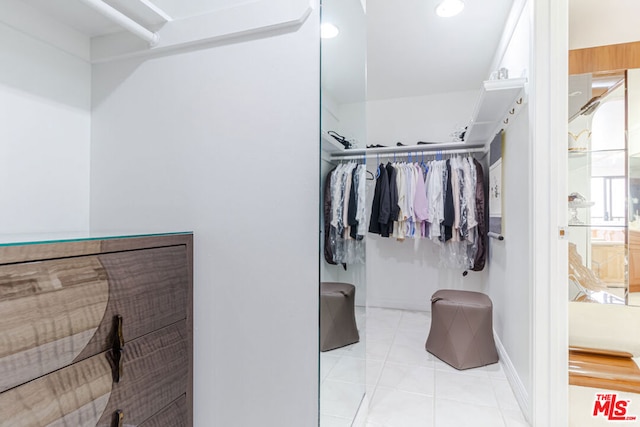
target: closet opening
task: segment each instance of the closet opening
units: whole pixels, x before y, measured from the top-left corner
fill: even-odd
[[[527,425],[529,398],[531,394],[528,259],[527,231],[515,229],[511,218],[528,218],[530,204],[517,195],[527,192],[529,117],[527,101],[529,57],[529,11],[524,2],[499,2],[482,6],[470,4],[458,16],[444,19],[435,15],[436,1],[397,5],[388,2],[322,0],[322,22],[330,22],[340,29],[338,36],[321,41],[321,205],[320,298],[321,343],[327,332],[322,325],[327,313],[322,289],[328,283],[343,283],[354,287],[352,320],[343,323],[343,330],[357,330],[358,340],[320,353],[320,425],[362,425],[366,421],[383,425],[442,425],[447,413],[465,414],[478,420],[480,408],[489,408],[486,425]],[[492,329],[500,362],[472,369],[457,370],[424,348],[432,325],[432,296],[440,289],[485,294],[493,302]],[[436,226],[416,214],[423,200],[426,207],[434,204],[443,187],[426,188],[425,179],[444,173],[455,173],[457,195],[482,194],[487,203],[481,215],[487,227],[476,241],[476,217],[468,218],[470,199],[462,200],[465,225],[448,229],[440,219],[429,216]],[[491,240],[489,236],[489,181],[493,174],[500,179],[496,216],[504,219]],[[380,204],[381,187],[390,174],[401,177],[399,197],[388,204]],[[495,172],[489,153],[492,141],[497,148],[503,172]],[[486,260],[475,260],[480,240],[486,249]],[[392,408],[407,404],[411,410],[401,414]],[[520,261],[507,261],[509,254],[518,252]],[[456,236],[453,242],[445,232]]]

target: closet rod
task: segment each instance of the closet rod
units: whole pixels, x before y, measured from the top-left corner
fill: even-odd
[[[91,7],[106,17],[138,37],[148,42],[150,47],[156,46],[159,41],[159,36],[157,33],[150,31],[118,10],[101,0],[80,0],[85,4]]]
[[[468,149],[446,150],[434,150],[418,149],[394,152],[388,151],[384,152],[369,150],[358,155],[357,154],[351,155],[346,155],[335,153],[330,157],[335,160],[356,160],[361,159],[365,156],[372,157],[374,156],[379,157],[392,157],[398,155],[402,156],[427,154],[430,155],[434,155],[439,153],[443,155],[457,154],[480,153],[486,152],[484,148],[466,148]],[[356,151],[354,150],[346,150],[346,152]]]

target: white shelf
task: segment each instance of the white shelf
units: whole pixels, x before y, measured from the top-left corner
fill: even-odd
[[[481,94],[473,114],[473,118],[468,126],[464,139],[466,143],[480,142],[485,143],[489,142],[495,135],[498,131],[507,127],[510,121],[517,115],[519,108],[523,103],[524,98],[523,93],[527,78],[516,78],[514,79],[504,79],[484,81],[481,90]]]
[[[321,131],[321,150],[330,153],[344,152],[345,150],[344,146],[324,131]]]

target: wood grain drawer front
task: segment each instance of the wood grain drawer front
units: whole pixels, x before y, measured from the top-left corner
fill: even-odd
[[[68,259],[0,266],[0,312],[2,316],[0,323],[0,392],[68,365],[76,358],[91,339],[101,322],[107,307],[109,288],[106,271],[97,257],[80,257]]]
[[[103,320],[90,341],[76,360],[89,357],[110,347],[113,337],[113,316],[122,315],[125,345],[132,340],[186,318],[187,314],[189,279],[188,260],[185,246],[170,246],[170,247],[131,251],[100,255],[99,259],[107,272],[109,284],[109,299]]]
[[[0,266],[0,311],[2,318],[0,325],[0,392],[102,352],[112,347],[114,329],[113,316],[122,315],[124,343],[186,318],[189,283],[188,261],[185,246],[167,247],[45,261]]]
[[[188,427],[188,409],[186,395],[184,395],[156,414],[142,423],[139,427],[165,427],[169,426],[174,427]]]
[[[102,415],[109,400],[112,388],[112,376],[110,364],[104,354],[100,354],[0,394],[0,406],[1,410],[0,427],[38,427],[95,426]]]
[[[123,367],[120,382],[114,383],[110,398],[104,413],[98,424],[99,426],[110,427],[115,411],[120,410],[124,413],[123,425],[140,425],[168,407],[187,392],[189,369],[189,354],[186,321],[180,322],[139,338],[125,345],[123,356]],[[183,424],[170,422],[159,425],[168,426],[178,426]],[[166,416],[179,417],[174,409]],[[186,419],[186,413],[180,416]]]

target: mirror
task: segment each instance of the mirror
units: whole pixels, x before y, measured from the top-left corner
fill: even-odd
[[[640,220],[640,143],[637,139],[637,121],[639,91],[636,70],[623,71],[570,75],[569,82],[568,186],[569,230],[569,279],[571,300],[603,303],[640,305]]]
[[[364,147],[366,136],[365,100],[366,92],[365,74],[366,42],[366,24],[364,4],[359,0],[321,0],[321,19],[323,25],[333,24],[334,36],[329,38],[321,37],[321,179],[321,190],[320,298],[320,426],[351,426],[358,414],[365,396],[366,380],[366,366],[365,329],[366,281],[364,259],[365,239],[348,241],[336,236],[335,230],[325,223],[325,202],[324,191],[328,174],[333,172],[339,161],[331,158],[331,153],[345,148],[338,140],[343,137],[345,143],[354,146]],[[339,240],[352,257],[339,259],[336,264],[329,263],[325,257],[325,245],[331,247],[328,239]],[[335,297],[336,290],[347,295]],[[338,290],[336,286],[348,286]],[[355,327],[352,321],[355,313]],[[332,259],[334,254],[327,256]]]
[[[628,194],[629,218],[628,241],[628,305],[640,306],[640,69],[629,69],[626,76],[627,88],[627,127],[628,163]]]

